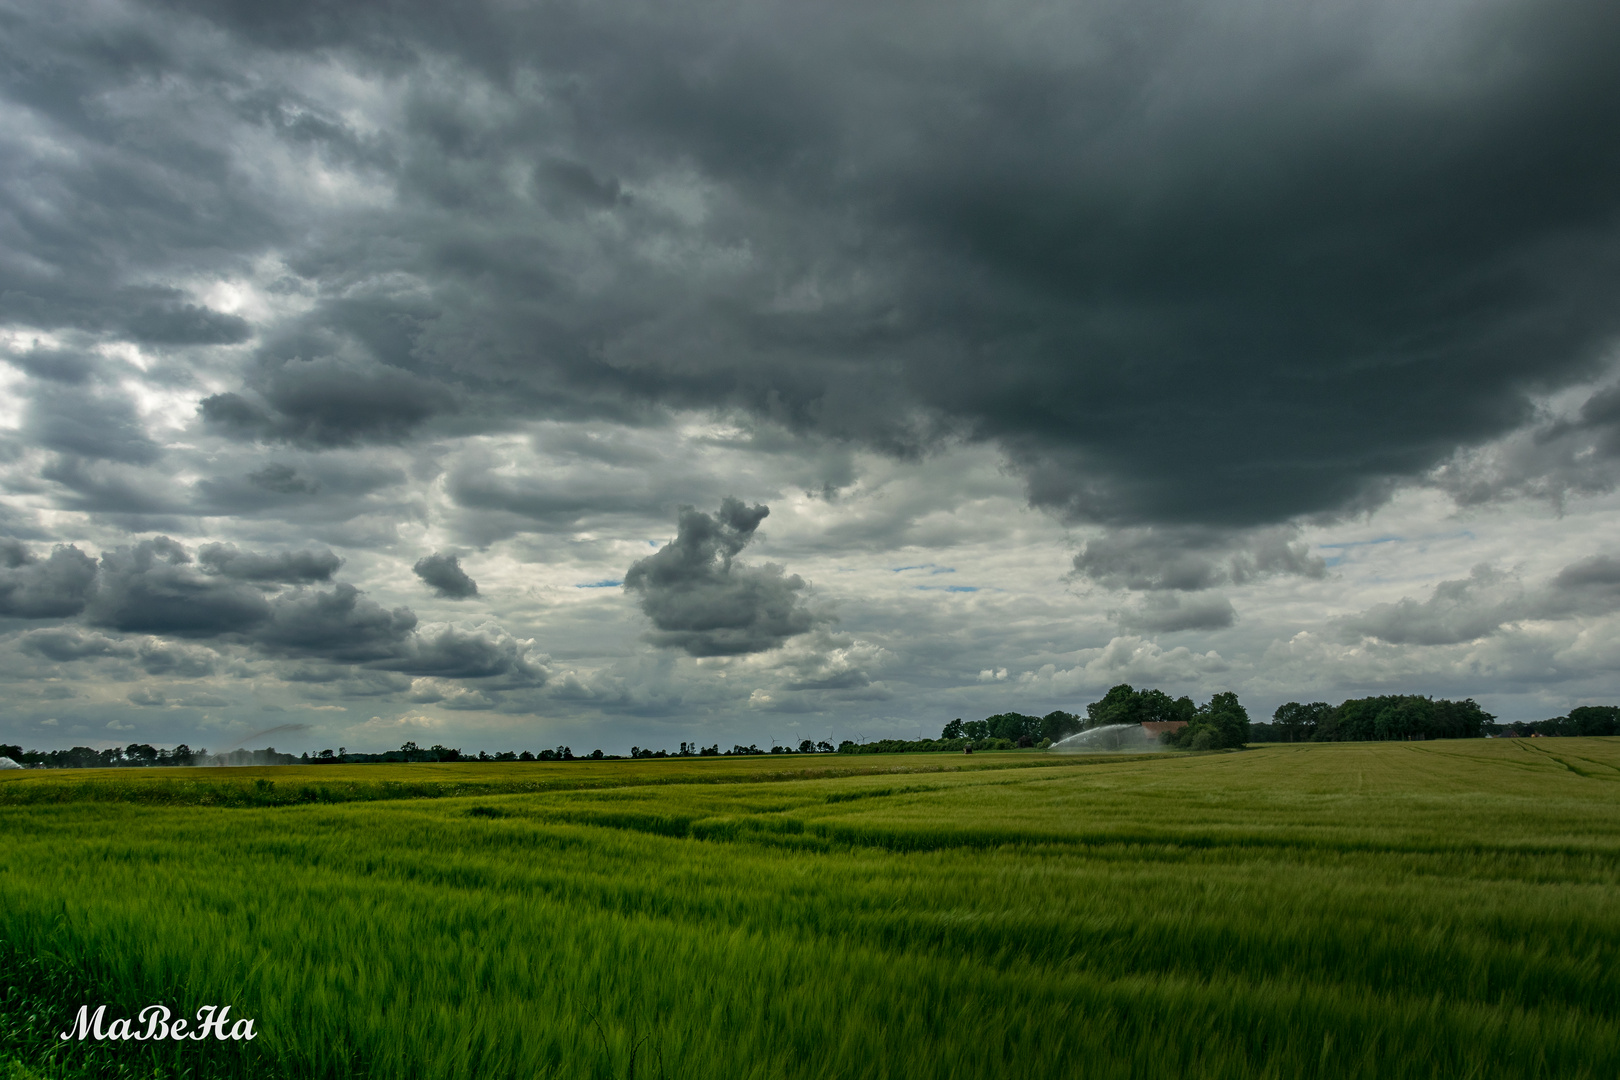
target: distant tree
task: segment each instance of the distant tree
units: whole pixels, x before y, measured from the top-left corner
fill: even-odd
[[[941,739],[961,739],[965,737],[964,724],[960,717],[946,724],[942,730]]]
[[[519,760],[525,762],[531,762],[535,760],[535,756],[532,752],[525,750],[519,754]]]
[[[1120,684],[1111,688],[1100,701],[1089,704],[1086,709],[1087,718],[1085,727],[1091,728],[1121,724],[1141,723],[1142,702],[1139,694],[1128,684]]]
[[[1483,736],[1487,727],[1494,725],[1495,717],[1485,711],[1470,698],[1459,702],[1442,699],[1434,702],[1433,729],[1427,733],[1429,738],[1477,738]],[[1609,734],[1620,733],[1620,726],[1607,731],[1594,733]],[[1620,710],[1610,707],[1610,713],[1620,719]],[[1582,709],[1571,710],[1571,720]]]
[[[591,759],[599,760],[604,757],[603,751],[596,749],[591,755]]]
[[[1084,723],[1081,717],[1075,714],[1055,709],[1041,718],[1039,737],[1054,742],[1083,730]]]
[[[1332,707],[1323,702],[1314,702],[1307,704],[1289,702],[1278,707],[1273,713],[1273,722],[1283,730],[1283,741],[1295,742],[1309,741],[1319,727],[1332,711]]]
[[[807,738],[801,741],[798,747],[798,752],[807,754],[815,752],[815,745],[813,741]]]
[[[1041,718],[1013,712],[997,714],[986,719],[984,737],[1009,740],[1015,743],[1027,735],[1032,739],[1039,736],[1041,728]]]
[[[1215,695],[1207,705],[1199,709],[1195,723],[1205,724],[1215,735],[1220,747],[1225,748],[1242,747],[1246,742],[1249,719],[1247,712],[1235,693],[1227,692]]]
[[[1479,737],[1495,718],[1470,699],[1459,702],[1413,695],[1386,695],[1345,701],[1335,708],[1325,709],[1310,736],[1313,741],[1357,741]]]
[[[1216,694],[1208,703],[1197,708],[1191,720],[1186,727],[1162,734],[1160,740],[1169,745],[1198,750],[1204,750],[1241,747],[1247,742],[1250,724],[1247,712],[1233,692]]]
[[[837,749],[828,741],[824,740],[816,743],[816,751],[822,753],[833,753]]]
[[[1607,736],[1620,735],[1620,706],[1582,706],[1570,710],[1566,720],[1570,735],[1589,736]],[[1469,701],[1464,704],[1473,704]]]
[[[1171,699],[1169,695],[1157,689],[1144,689],[1138,693],[1136,711],[1138,722],[1192,722],[1197,712],[1197,707],[1189,696]]]

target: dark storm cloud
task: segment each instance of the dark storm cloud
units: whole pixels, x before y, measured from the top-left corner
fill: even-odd
[[[98,358],[82,351],[70,349],[50,349],[37,347],[28,350],[8,353],[6,357],[11,363],[37,378],[70,385],[81,385],[87,382],[100,370],[101,364]]]
[[[142,639],[114,637],[73,626],[63,626],[34,631],[22,636],[17,645],[23,650],[58,663],[67,663],[108,658],[135,661],[147,674],[198,677],[214,673],[218,667],[219,655],[208,648],[181,645],[153,638]]]
[[[1085,542],[1073,562],[1077,576],[1107,587],[1140,590],[1196,591],[1227,584],[1242,584],[1264,576],[1287,575],[1320,578],[1327,572],[1323,558],[1312,555],[1293,529],[1278,527],[1242,531],[1192,527],[1168,528],[1117,528]]]
[[[249,324],[239,316],[223,314],[194,304],[174,303],[167,305],[151,305],[138,310],[127,322],[126,328],[133,339],[143,343],[168,345],[233,344],[245,341],[250,335]]]
[[[343,495],[303,456],[564,416],[656,425],[673,405],[744,414],[795,433],[914,456],[953,438],[999,445],[1039,506],[1111,529],[1086,544],[1075,572],[1106,587],[1193,593],[1273,573],[1319,576],[1323,566],[1277,523],[1374,505],[1407,480],[1436,484],[1462,502],[1611,490],[1620,471],[1620,396],[1599,391],[1571,417],[1544,419],[1532,400],[1597,375],[1620,324],[1619,9],[1596,0],[1519,0],[1435,8],[1364,2],[1206,8],[1152,0],[1046,8],[939,3],[920,18],[903,5],[458,5],[236,5],[131,2],[117,19],[74,3],[17,7],[0,42],[8,78],[0,89],[0,322],[58,335],[24,362],[24,438],[56,455],[41,468],[63,507],[152,532],[185,512],[284,515],[302,527],[340,517]],[[458,470],[444,487],[479,538],[710,499],[705,492],[514,478],[510,471]],[[195,395],[201,429],[162,444],[81,342],[141,344],[150,379]],[[197,627],[267,627],[272,615],[229,609],[232,580],[159,562],[140,604],[97,607],[96,620],[156,620],[156,597],[202,591]],[[208,433],[300,458],[299,466],[260,461],[196,481],[193,501],[141,476]],[[173,283],[259,282],[251,321]],[[356,524],[352,542],[379,542],[405,514],[367,505],[385,525]],[[193,383],[161,367],[196,362]]]
[[[82,387],[45,383],[34,387],[23,431],[30,440],[42,446],[78,457],[148,465],[160,455],[160,449],[148,436],[132,405],[126,397],[111,391],[91,392]]]
[[[136,658],[143,670],[152,675],[167,675],[189,678],[194,678],[212,674],[218,669],[220,660],[219,655],[206,647],[182,645],[148,638],[139,645]]]
[[[257,553],[222,544],[205,545],[194,559],[183,545],[162,536],[104,553],[98,564],[73,548],[60,547],[44,560],[14,541],[0,541],[0,614],[30,618],[65,618],[83,611],[87,622],[98,628],[157,637],[118,637],[72,624],[30,632],[19,640],[19,649],[59,663],[107,659],[135,662],[150,674],[195,677],[216,671],[219,655],[208,649],[161,640],[161,636],[213,640],[225,645],[244,645],[264,656],[290,663],[282,677],[319,682],[354,681],[356,665],[374,669],[385,682],[378,693],[400,688],[386,681],[390,674],[483,680],[495,690],[543,686],[549,673],[531,645],[497,628],[464,629],[446,626],[419,628],[417,616],[407,606],[383,607],[346,582],[321,591],[308,586],[329,580],[341,562],[330,552]]]
[[[488,679],[503,675],[502,686],[540,686],[546,681],[547,671],[543,663],[530,655],[526,644],[499,632],[473,632],[445,628],[437,632],[413,636],[395,656],[376,665],[382,669],[414,675],[459,679]]]
[[[280,520],[295,523],[309,536],[313,526],[322,523],[330,525],[372,513],[388,515],[396,522],[408,518],[412,512],[401,504],[411,497],[400,488],[409,480],[405,471],[376,451],[301,453],[292,461],[277,461],[266,464],[248,447],[232,448],[232,453],[214,454],[208,464],[215,475],[196,480],[186,509],[193,513]]]
[[[435,594],[443,598],[456,599],[470,598],[478,594],[477,584],[460,566],[458,555],[435,553],[417,560],[412,571],[425,583],[434,589]]]
[[[310,361],[292,360],[269,375],[262,394],[252,397],[233,392],[209,396],[199,406],[203,418],[213,428],[231,438],[289,442],[314,447],[346,446],[362,441],[385,442],[400,441],[429,418],[453,408],[454,391],[406,372],[372,362],[324,358]]]
[[[1122,629],[1165,633],[1188,630],[1214,630],[1232,626],[1237,616],[1229,600],[1221,595],[1204,595],[1184,597],[1175,593],[1158,593],[1149,595],[1132,607],[1115,614]]]
[[[270,620],[272,607],[261,591],[232,580],[197,572],[185,547],[166,537],[159,537],[103,553],[97,589],[86,615],[93,624],[123,631],[193,637],[210,637],[245,632]]]
[[[1596,555],[1567,566],[1555,577],[1553,584],[1558,590],[1573,594],[1583,594],[1595,603],[1602,597],[1611,601],[1620,598],[1620,558],[1607,555]]]
[[[515,519],[522,524],[501,525],[497,520],[484,523],[483,529],[507,533],[537,525],[544,529],[563,530],[574,527],[586,519],[604,514],[636,514],[648,516],[667,506],[667,496],[654,490],[649,476],[642,472],[626,479],[623,473],[611,477],[600,474],[575,477],[498,475],[475,463],[456,468],[448,479],[446,491],[459,508],[497,519]]]
[[[331,551],[305,551],[283,552],[272,555],[242,551],[234,545],[208,544],[198,549],[197,560],[206,571],[230,579],[259,583],[306,584],[329,581],[343,561]]]
[[[1501,441],[1477,449],[1461,451],[1435,470],[1430,481],[1464,505],[1477,505],[1514,497],[1526,496],[1546,499],[1561,507],[1568,497],[1612,492],[1620,480],[1620,386],[1609,385],[1593,391],[1572,415],[1547,417]]]
[[[115,461],[89,459],[59,453],[48,458],[39,472],[40,477],[58,486],[54,500],[60,509],[79,511],[99,516],[134,532],[168,529],[179,531],[174,515],[187,509],[166,477],[156,470],[139,468]]]
[[[676,538],[654,554],[633,563],[624,575],[624,589],[639,596],[642,609],[656,628],[647,638],[661,647],[679,648],[694,656],[735,655],[769,650],[827,620],[804,606],[803,580],[774,565],[751,567],[733,562],[770,511],[763,505],[749,506],[728,496],[713,517],[688,506],[680,509]]]
[[[261,647],[292,657],[318,658],[330,662],[364,665],[384,672],[458,679],[500,679],[501,686],[540,686],[548,676],[544,664],[530,654],[530,645],[497,630],[463,630],[448,626],[419,632],[416,614],[404,606],[387,609],[365,597],[351,585],[341,584],[326,592],[297,592],[277,598],[270,621],[253,633],[252,640]]]
[[[605,416],[640,422],[662,405],[732,408],[896,453],[917,453],[947,435],[989,440],[1004,448],[1039,506],[1102,524],[1249,527],[1370,505],[1404,482],[1533,419],[1527,394],[1591,376],[1620,324],[1620,144],[1605,136],[1620,122],[1620,10],[1597,0],[1413,8],[1359,3],[1207,10],[1166,1],[1045,9],[934,5],[923,34],[904,5],[692,6],[678,12],[616,5],[440,6],[137,6],[112,37],[89,10],[40,8],[7,29],[8,103],[77,154],[31,156],[6,181],[0,313],[19,322],[171,343],[240,342],[253,328],[183,296],[156,296],[144,282],[167,273],[233,271],[274,250],[315,303],[266,331],[239,386],[202,398],[205,421],[229,437],[321,447],[404,440],[437,424],[501,425],[514,415]],[[300,80],[295,61],[334,64],[400,88],[388,123],[366,134]],[[335,210],[288,179],[273,199],[239,180],[235,134],[288,158],[289,177],[332,176],[387,195]]]
[[[315,655],[346,662],[376,661],[393,657],[416,627],[417,618],[411,610],[403,606],[387,609],[362,595],[353,585],[340,584],[328,591],[299,592],[276,600],[272,621],[254,636],[259,642],[290,653]]]
[[[75,615],[84,609],[96,579],[96,562],[73,546],[58,546],[45,558],[40,557],[15,540],[0,539],[0,615],[30,619],[63,618]]]
[[[280,463],[273,463],[257,471],[247,474],[246,479],[252,485],[263,490],[283,495],[312,494],[316,489],[316,485],[309,480],[299,475],[293,467]]]
[[[63,627],[31,632],[21,639],[20,648],[58,662],[69,662],[107,657],[126,658],[134,656],[138,650],[136,643],[125,639],[112,637],[100,633],[88,632],[76,627]]]

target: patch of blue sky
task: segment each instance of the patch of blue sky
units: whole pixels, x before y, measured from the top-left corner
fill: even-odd
[[[622,586],[623,580],[615,580],[605,579],[596,582],[575,584],[575,588],[606,588]]]
[[[980,591],[979,587],[973,586],[940,586],[918,585],[913,588],[922,591],[943,591],[953,593],[968,593]]]
[[[1414,542],[1423,545],[1435,541],[1459,539],[1472,540],[1476,538],[1472,530],[1462,529],[1416,537],[1408,537],[1396,535],[1387,535],[1364,540],[1333,543],[1324,543],[1316,545],[1319,549],[1338,553],[1325,556],[1324,561],[1328,567],[1334,567],[1345,563],[1352,553],[1352,549],[1393,543]],[[1421,546],[1419,550],[1427,550]]]
[[[892,572],[898,573],[915,570],[926,570],[931,574],[956,573],[955,568],[932,563],[891,568]]]
[[[1324,549],[1344,549],[1403,541],[1405,537],[1391,535],[1366,540],[1332,543],[1322,543],[1315,546]]]
[[[1330,568],[1339,566],[1348,561],[1351,556],[1351,549],[1404,541],[1404,537],[1391,535],[1366,540],[1334,543],[1325,543],[1317,545],[1322,550],[1335,553],[1324,556],[1324,564]]]

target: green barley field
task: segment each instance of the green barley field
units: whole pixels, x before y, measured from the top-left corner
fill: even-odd
[[[1218,754],[1066,758],[1037,753],[518,764],[10,773],[0,780],[0,1080],[85,1076],[878,1078],[1061,1077],[1614,1077],[1620,1074],[1620,738],[1275,746]],[[83,1002],[129,1016],[145,1004],[228,1004],[260,1032],[252,1043],[83,1044],[56,1040]]]

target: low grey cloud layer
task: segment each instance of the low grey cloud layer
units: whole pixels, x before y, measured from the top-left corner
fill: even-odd
[[[1079,577],[1108,587],[1135,590],[1197,591],[1228,584],[1242,584],[1264,576],[1281,575],[1321,578],[1327,573],[1323,557],[1310,553],[1308,545],[1299,539],[1297,528],[1279,527],[1251,530],[1229,530],[1200,527],[1162,528],[1115,529],[1085,542],[1073,562]]]
[[[1620,692],[1607,546],[1620,491],[1620,8],[1599,0],[1496,0],[1440,6],[1354,0],[1199,8],[1164,0],[1034,4],[684,4],[247,4],[164,0],[46,3],[12,4],[0,50],[0,667],[16,737],[119,731],[129,708],[174,736],[264,730],[259,711],[308,710],[308,738],[594,724],[644,745],[676,724],[743,730],[761,717],[855,716],[872,729],[1026,697],[1042,712],[1123,673],[1273,694],[1478,679],[1468,692],[1533,711]]]
[[[1444,581],[1436,585],[1430,597],[1422,602],[1407,598],[1393,604],[1382,604],[1343,622],[1346,629],[1394,644],[1443,645],[1474,641],[1498,632],[1506,625],[1526,620],[1563,620],[1583,616],[1605,616],[1620,610],[1620,559],[1609,555],[1594,555],[1571,564],[1538,586],[1526,587],[1517,575],[1481,563],[1466,578]]]

